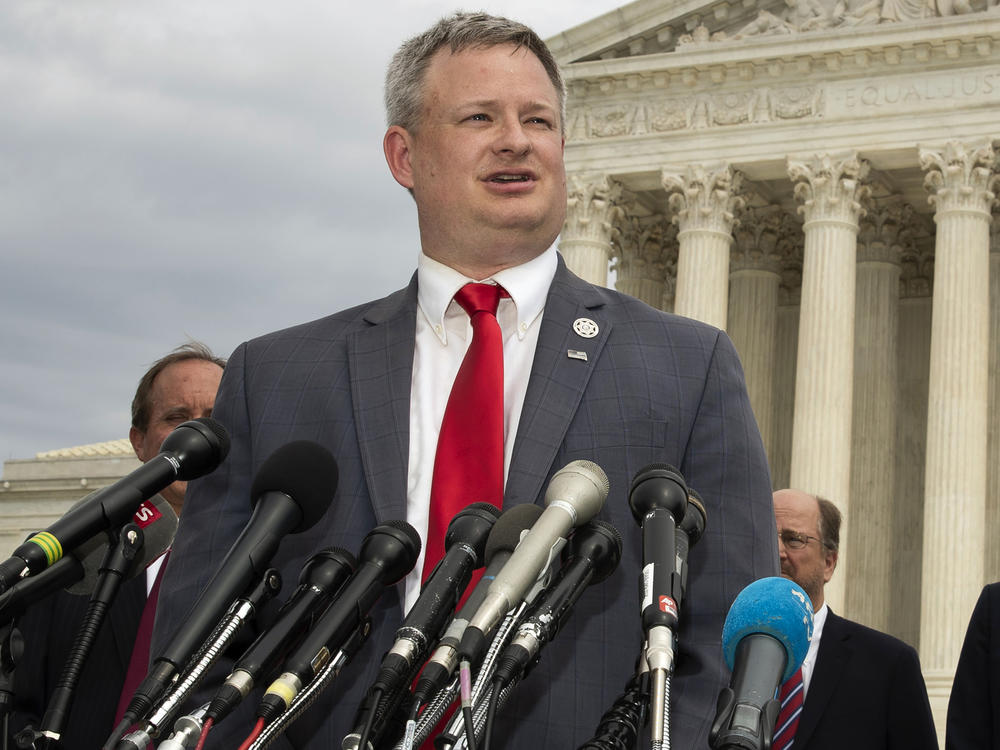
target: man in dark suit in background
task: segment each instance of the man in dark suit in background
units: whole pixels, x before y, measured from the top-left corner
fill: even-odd
[[[542,502],[548,480],[569,461],[590,459],[606,470],[612,490],[601,514],[624,534],[624,562],[610,579],[587,590],[531,675],[514,690],[495,731],[496,746],[571,748],[585,742],[632,674],[640,646],[640,534],[626,501],[630,480],[650,462],[672,463],[705,498],[709,529],[691,553],[688,595],[683,603],[673,700],[673,736],[676,747],[704,747],[719,691],[727,679],[718,641],[728,606],[746,583],[777,572],[768,469],[737,356],[725,333],[703,324],[657,311],[627,296],[586,283],[568,271],[553,245],[565,217],[563,86],[556,63],[539,37],[521,24],[480,14],[457,14],[404,44],[389,67],[386,90],[389,126],[383,145],[392,176],[416,199],[420,236],[418,270],[408,287],[378,301],[245,343],[235,351],[220,389],[216,416],[230,432],[233,447],[224,465],[194,485],[164,585],[153,650],[167,642],[250,516],[250,481],[268,454],[292,439],[312,439],[330,448],[340,468],[338,495],[319,524],[284,544],[273,562],[293,581],[305,557],[325,545],[354,549],[377,522],[406,518],[423,537],[427,530],[434,460],[443,411],[470,336],[469,317],[451,297],[468,282],[498,283],[508,294],[496,310],[504,347],[502,506]],[[358,704],[419,585],[420,562],[403,587],[387,592],[374,611],[370,641],[313,707],[292,725],[282,740],[297,748],[340,747]],[[208,746],[231,747],[250,733],[253,719],[235,713],[208,735]]]
[[[133,654],[137,633],[147,598],[164,558],[160,556],[145,570],[123,583],[98,634],[79,680],[60,746],[69,750],[100,747],[116,723],[116,713]],[[128,436],[138,458],[144,462],[156,456],[164,439],[179,423],[192,419],[211,416],[225,361],[216,357],[203,343],[190,341],[155,362],[142,376],[132,403],[132,424]],[[89,603],[90,596],[59,592],[30,608],[18,624],[25,640],[25,656],[15,671],[15,713],[11,721],[12,736],[29,725],[37,730],[52,693],[57,684]],[[177,515],[181,515],[187,482],[177,481],[159,493]]]
[[[983,588],[971,617],[959,659],[948,705],[945,750],[1000,750],[1000,664],[1000,583],[992,583]]]
[[[795,744],[785,745],[786,737],[779,735],[781,717],[775,735],[775,747],[793,747],[797,750],[904,750],[936,749],[938,745],[926,689],[915,650],[898,639],[835,615],[824,601],[824,586],[831,579],[837,563],[841,514],[833,503],[792,488],[774,492],[774,508],[779,538],[779,553],[782,575],[798,583],[810,597],[815,613],[813,637],[802,670],[804,702],[796,727],[790,726]]]

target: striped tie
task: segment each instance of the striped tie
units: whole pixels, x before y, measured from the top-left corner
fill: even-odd
[[[771,746],[773,750],[785,750],[792,747],[799,718],[803,705],[803,686],[801,669],[799,669],[782,685],[779,692],[780,708],[776,723]]]

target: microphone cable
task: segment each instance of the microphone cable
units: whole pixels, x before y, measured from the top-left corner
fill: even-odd
[[[238,750],[249,750],[261,735],[266,725],[266,720],[264,717],[260,717],[257,721],[252,731],[240,746]]]
[[[648,710],[650,695],[649,671],[640,671],[627,683],[623,692],[615,701],[612,706],[601,718],[593,738],[577,749],[579,750],[632,750],[636,745],[639,733],[648,720]]]

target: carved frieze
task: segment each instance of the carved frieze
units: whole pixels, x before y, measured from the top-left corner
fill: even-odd
[[[753,124],[784,120],[796,120],[820,118],[824,116],[825,99],[823,87],[816,85],[793,85],[789,86],[758,87],[736,91],[669,96],[591,106],[572,107],[568,130],[572,140],[596,139],[728,126]]]

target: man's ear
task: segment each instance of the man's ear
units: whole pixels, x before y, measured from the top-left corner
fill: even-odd
[[[395,180],[402,186],[412,190],[414,186],[413,173],[411,160],[412,150],[412,136],[407,130],[399,126],[393,125],[387,131],[383,140],[383,145],[386,161]]]
[[[140,431],[135,426],[131,426],[129,432],[129,439],[133,449],[140,461],[145,461],[141,454],[141,450],[144,438],[144,433]]]
[[[826,549],[824,575],[824,581],[828,583],[831,579],[839,558],[839,551]]]

